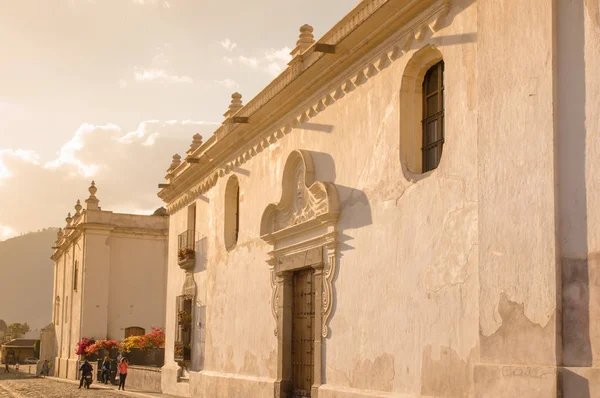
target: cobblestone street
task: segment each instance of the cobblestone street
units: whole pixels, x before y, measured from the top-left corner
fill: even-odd
[[[84,389],[78,389],[78,384],[71,382],[56,381],[51,378],[40,378],[25,374],[27,371],[16,374],[12,367],[9,373],[4,373],[3,366],[0,370],[0,398],[66,398],[70,397],[103,398],[121,398],[129,396],[134,397],[161,397],[161,394],[143,394],[131,392],[123,393],[119,393],[103,387],[95,383],[92,386],[90,390]]]
[[[16,376],[13,373],[10,377],[4,376],[0,376],[0,398],[42,397],[51,398],[76,397],[88,397],[123,398],[123,395],[105,389],[93,388],[89,390],[79,390],[75,384],[59,382],[47,379],[24,376]]]

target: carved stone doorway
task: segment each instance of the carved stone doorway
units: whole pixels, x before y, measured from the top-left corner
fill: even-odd
[[[293,280],[292,327],[292,376],[293,388],[292,393],[293,398],[306,397],[310,397],[313,382],[314,364],[315,307],[314,272],[311,268],[294,272]]]
[[[269,253],[268,263],[271,275],[272,298],[271,309],[276,321],[275,335],[278,339],[277,379],[275,385],[275,398],[318,397],[324,366],[322,362],[322,340],[328,336],[328,324],[333,308],[333,278],[335,273],[337,238],[336,226],[339,214],[339,201],[335,185],[331,183],[315,181],[314,165],[310,151],[296,150],[291,153],[284,167],[281,202],[267,206],[261,219],[261,238],[273,246],[274,250]]]

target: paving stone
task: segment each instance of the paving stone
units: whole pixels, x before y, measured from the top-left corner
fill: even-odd
[[[123,398],[124,395],[100,388],[92,386],[90,390],[84,389],[78,390],[78,385],[70,383],[59,382],[48,379],[31,377],[26,375],[16,375],[13,373],[5,374],[0,370],[0,398],[60,398],[79,397],[94,398],[98,397],[113,398]]]

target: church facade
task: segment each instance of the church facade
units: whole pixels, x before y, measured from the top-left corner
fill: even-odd
[[[235,92],[222,126],[205,142],[197,135],[184,156],[175,155],[159,192],[169,214],[165,365],[161,372],[164,393],[186,397],[279,397],[346,398],[373,397],[591,397],[600,395],[600,291],[596,283],[600,264],[600,135],[600,47],[600,7],[596,1],[386,0],[364,0],[320,39],[314,40],[311,27],[305,24],[287,69],[246,105]]]
[[[77,379],[79,367],[83,358],[76,354],[77,344],[82,338],[121,340],[131,332],[142,334],[154,327],[163,327],[165,323],[165,301],[168,217],[158,214],[149,216],[117,213],[99,208],[96,184],[92,182],[84,208],[78,199],[74,214],[67,215],[65,228],[59,230],[52,258],[54,265],[54,289],[53,328],[46,328],[42,336],[42,350],[45,356],[52,355],[54,377]],[[52,348],[53,355],[47,352]]]

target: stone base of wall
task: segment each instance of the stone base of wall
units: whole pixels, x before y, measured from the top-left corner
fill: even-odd
[[[133,365],[128,367],[128,373],[126,381],[126,388],[133,389],[143,392],[156,392],[160,393],[162,391],[161,384],[161,368],[155,367],[146,367]]]
[[[73,380],[77,380],[79,377],[79,368],[80,364],[79,360],[75,359],[68,359],[67,362],[67,373],[66,378]]]
[[[172,365],[165,365],[162,369],[162,392],[166,394],[175,396],[180,397],[190,397],[190,383],[186,382],[178,382],[179,367],[173,363]]]
[[[415,398],[415,394],[403,394],[361,389],[350,388],[328,385],[322,385],[318,391],[318,398]]]
[[[528,397],[545,398],[556,398],[559,385],[562,389],[562,398],[587,398],[600,397],[600,368],[581,368],[479,364],[474,367],[473,380],[473,398],[484,398]],[[162,371],[163,392],[176,396],[187,397],[236,397],[271,398],[275,397],[273,379],[206,371],[190,373],[189,383],[177,383],[177,367],[164,367]],[[329,385],[322,385],[318,391],[318,398],[404,398],[427,397],[419,395],[384,392]]]
[[[486,365],[476,365],[474,369],[475,398],[482,398],[530,397],[542,398],[557,398],[557,367],[533,366],[501,365]],[[563,398],[584,398],[584,396],[575,395],[571,396],[564,395]]]
[[[57,370],[56,376],[59,377],[63,378],[67,378],[68,370],[68,360],[64,358],[61,358],[57,357],[55,361],[55,365],[57,366],[56,370]]]
[[[191,396],[208,398],[217,397],[238,397],[269,398],[274,397],[274,379],[223,373],[217,372],[204,371],[200,372],[190,372],[190,388]]]

